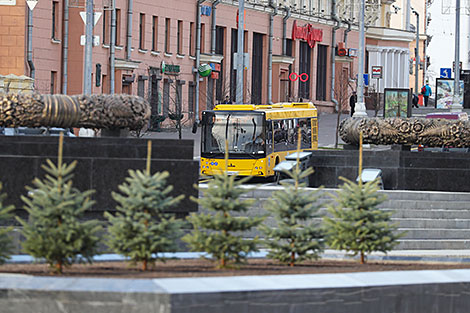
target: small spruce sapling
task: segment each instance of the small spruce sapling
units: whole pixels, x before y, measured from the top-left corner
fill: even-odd
[[[338,191],[336,196],[332,196],[337,205],[332,205],[327,209],[333,217],[324,216],[325,227],[327,232],[327,242],[330,247],[341,250],[351,251],[354,257],[360,253],[360,263],[365,264],[365,255],[372,252],[379,251],[386,253],[399,243],[397,241],[404,233],[397,234],[397,224],[391,224],[391,218],[392,213],[383,211],[376,207],[386,200],[386,196],[378,193],[379,187],[379,183],[378,179],[368,182],[364,184],[362,180],[362,153],[363,149],[362,142],[362,132],[360,132],[359,141],[359,181],[356,183],[342,177],[339,178],[345,182]]]
[[[303,171],[299,167],[299,161],[297,158],[297,165],[290,171],[284,171],[294,181],[294,185],[282,182],[284,189],[273,192],[272,197],[265,206],[266,210],[271,213],[277,224],[274,228],[262,224],[260,228],[266,237],[266,244],[269,248],[268,257],[275,259],[292,266],[305,260],[317,259],[319,254],[323,249],[323,233],[319,224],[314,218],[319,217],[318,210],[320,209],[319,198],[319,190],[315,191],[309,191],[302,188],[307,184],[300,182],[305,178],[313,174],[313,169],[309,168]],[[297,152],[299,157],[300,148],[298,146]],[[300,144],[300,132],[299,130],[299,146]]]
[[[25,221],[17,217],[18,221],[23,225],[22,235],[26,238],[22,245],[24,250],[36,258],[44,258],[51,268],[55,268],[57,273],[62,273],[64,266],[69,266],[78,261],[84,260],[90,263],[97,252],[97,246],[99,239],[96,234],[101,228],[97,221],[81,221],[85,211],[92,207],[93,202],[90,197],[94,190],[81,192],[72,185],[72,173],[76,166],[76,160],[69,165],[62,163],[62,155],[63,137],[61,133],[59,141],[59,154],[57,167],[49,158],[42,167],[47,173],[44,179],[34,178],[32,187],[27,186],[28,196],[21,197],[25,204],[24,208],[29,213],[29,220]]]
[[[0,229],[0,264],[3,264],[9,257],[11,250],[11,238],[7,235],[14,227],[4,227]],[[12,214],[10,214],[14,209],[14,205],[7,206],[3,204],[3,202],[7,196],[5,193],[1,193],[2,189],[2,185],[0,182],[0,221],[8,219],[12,217]]]
[[[105,211],[105,217],[111,222],[108,230],[110,235],[108,242],[109,247],[118,253],[130,258],[134,264],[142,261],[142,270],[147,271],[149,263],[153,264],[157,260],[165,260],[159,253],[176,251],[177,247],[176,241],[181,235],[181,230],[183,226],[183,222],[166,212],[180,202],[184,195],[176,197],[170,196],[173,187],[167,185],[168,172],[158,172],[152,175],[150,171],[151,141],[148,141],[148,147],[147,168],[145,172],[138,170],[129,170],[129,174],[124,183],[119,186],[120,193],[113,192],[112,197],[118,203],[116,216]]]
[[[201,207],[209,211],[209,213],[193,213],[188,217],[188,221],[193,225],[193,231],[182,238],[187,243],[192,251],[203,251],[207,253],[216,260],[218,268],[225,268],[234,264],[245,263],[248,253],[258,251],[257,245],[259,241],[258,236],[252,239],[243,237],[243,232],[248,231],[257,226],[264,220],[264,217],[255,217],[239,216],[246,212],[253,203],[253,201],[240,199],[240,197],[249,190],[243,188],[242,186],[250,177],[238,180],[233,176],[229,175],[227,170],[228,158],[228,154],[226,151],[225,156],[226,170],[214,175],[214,179],[209,182],[203,197],[199,199],[193,198]],[[228,151],[227,141],[225,150]]]
[[[334,198],[336,205],[330,206],[328,210],[333,218],[328,217],[324,217],[327,234],[327,243],[334,249],[350,251],[355,256],[359,254],[361,264],[365,264],[365,255],[375,251],[380,251],[385,253],[393,249],[402,234],[397,234],[397,224],[391,224],[391,218],[392,213],[381,210],[376,207],[385,200],[386,196],[378,194],[379,187],[377,179],[363,184],[362,180],[356,183],[340,177],[345,182]]]

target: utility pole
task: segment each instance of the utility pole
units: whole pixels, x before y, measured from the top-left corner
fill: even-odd
[[[355,111],[352,117],[365,117],[367,116],[365,104],[364,99],[364,67],[365,45],[365,27],[364,22],[365,0],[361,0],[360,3],[359,30],[360,28],[359,41],[359,52],[358,77],[357,98],[357,102],[355,106]]]
[[[419,86],[418,82],[419,78],[419,64],[420,60],[419,53],[419,13],[415,10],[413,10],[413,12],[416,16],[417,19],[416,24],[416,38],[415,57],[415,93],[418,93],[419,89],[418,90]]]
[[[407,0],[406,3],[406,8],[405,15],[406,13],[405,19],[406,17],[405,24],[405,28],[408,32],[410,29],[410,20],[411,4],[411,0]]]
[[[244,76],[244,0],[239,0],[238,19],[238,31],[237,54],[237,72],[236,95],[236,104],[240,104],[244,102],[243,97],[243,92],[244,88],[243,84]]]
[[[455,73],[454,78],[454,91],[452,104],[450,108],[451,112],[462,112],[462,106],[460,103],[460,55],[459,57],[460,41],[460,0],[456,0],[456,8],[455,31],[455,59],[454,63],[455,63],[454,69]]]
[[[115,92],[115,49],[116,41],[115,43],[116,35],[116,11],[115,0],[112,0],[111,19],[110,43],[110,94],[114,94]]]
[[[93,36],[94,15],[93,12],[93,0],[86,0],[86,31],[85,35],[86,39],[85,44],[85,56],[84,66],[83,89],[83,94],[91,94],[92,86],[92,58]]]

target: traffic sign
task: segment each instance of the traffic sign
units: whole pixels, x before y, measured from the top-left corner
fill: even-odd
[[[93,46],[99,46],[100,42],[100,37],[97,35],[93,35],[92,42]],[[86,37],[85,35],[81,35],[80,40],[80,45],[85,46],[86,42]]]
[[[33,11],[33,10],[37,4],[38,2],[38,0],[28,0],[26,1],[28,6],[31,11]]]
[[[455,72],[455,61],[453,61],[452,67],[452,71]],[[460,60],[459,65],[459,69],[462,69],[462,63]]]
[[[94,12],[93,16],[94,18],[94,22],[93,26],[95,26],[100,18],[102,14],[102,12]],[[83,11],[79,13],[81,14],[80,15],[85,25],[86,25],[86,13],[87,12]]]
[[[440,68],[440,78],[450,78],[452,77],[451,74],[452,71],[451,68]]]
[[[381,66],[372,66],[372,79],[381,79],[382,77],[383,67]]]
[[[369,86],[369,74],[365,73],[363,75],[363,80],[364,86]],[[356,76],[356,79],[358,79],[358,73]]]

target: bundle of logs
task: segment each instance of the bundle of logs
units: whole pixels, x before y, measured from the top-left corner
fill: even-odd
[[[79,95],[73,96],[63,95],[17,94],[0,94],[0,127],[42,127],[60,127],[64,128],[75,127],[106,129],[113,129],[126,128],[132,130],[140,130],[147,124],[150,117],[150,107],[147,101],[140,97],[123,94],[115,95]]]
[[[343,141],[349,144],[358,145],[361,131],[363,135],[363,143],[382,145],[390,145],[394,144],[405,145],[423,145],[431,147],[440,147],[444,146],[457,147],[470,147],[470,121],[439,119],[411,118],[348,118],[340,123],[340,135]]]

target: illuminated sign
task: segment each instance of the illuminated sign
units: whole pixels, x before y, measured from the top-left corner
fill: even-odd
[[[292,35],[292,40],[298,39],[302,39],[307,41],[308,45],[312,48],[314,48],[316,43],[317,42],[321,42],[323,37],[323,30],[319,29],[314,29],[312,24],[308,24],[302,27],[297,25],[296,21],[295,20],[293,24]]]

